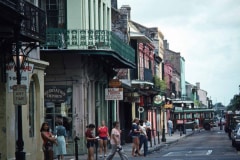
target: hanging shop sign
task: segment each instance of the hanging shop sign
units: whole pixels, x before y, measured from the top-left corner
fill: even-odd
[[[106,88],[105,91],[105,100],[123,100],[123,88]]]
[[[138,110],[139,113],[143,113],[144,112],[144,108],[143,107],[139,107]]]
[[[160,95],[156,95],[155,97],[154,95],[153,101],[155,105],[160,105],[162,102],[162,97]]]
[[[109,82],[109,87],[117,88],[121,86],[121,81],[118,79],[111,79]]]
[[[166,109],[172,109],[173,108],[173,104],[165,104],[164,107]]]

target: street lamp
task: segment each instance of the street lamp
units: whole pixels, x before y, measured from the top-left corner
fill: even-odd
[[[186,134],[185,125],[185,116],[184,107],[184,103],[180,104],[182,105],[183,113],[183,134]]]
[[[18,104],[17,105],[17,119],[18,135],[16,143],[16,153],[15,151],[16,160],[25,160],[25,152],[23,152],[24,146],[23,136],[22,129],[22,105]],[[17,85],[21,85],[21,71],[20,71],[22,66],[23,66],[26,59],[26,54],[25,56],[24,52],[21,47],[21,43],[19,42],[17,42],[15,46],[14,48],[13,46],[13,54],[12,54],[14,62],[16,73]]]
[[[162,136],[162,142],[166,142],[165,129],[165,107],[164,109],[165,102],[162,108],[163,114],[163,123]],[[162,100],[163,98],[163,103],[165,101],[165,97],[163,96]]]

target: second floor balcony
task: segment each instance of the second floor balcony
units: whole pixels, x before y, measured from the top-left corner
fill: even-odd
[[[113,52],[115,57],[124,61],[127,63],[129,63],[133,66],[135,66],[135,50],[130,46],[125,43],[118,38],[113,32],[104,30],[90,30],[70,29],[49,28],[47,29],[46,38],[46,43],[42,45],[44,50],[52,49],[71,50],[96,50],[96,52],[105,51],[111,51]]]
[[[29,2],[28,2],[24,0],[0,0],[0,9],[1,13],[0,18],[0,38],[12,38],[15,36],[14,33],[14,27],[15,29],[18,25],[20,29],[20,41],[27,42],[41,42],[45,41],[46,22],[45,13],[45,12],[38,7]]]

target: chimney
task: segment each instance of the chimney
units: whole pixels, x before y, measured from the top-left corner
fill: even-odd
[[[169,49],[169,44],[167,40],[162,41],[164,42],[164,49]]]
[[[131,7],[128,5],[122,5],[120,9],[121,14],[126,14],[127,15],[129,20],[131,19]]]
[[[196,85],[196,86],[199,91],[200,87],[200,82],[197,82]]]

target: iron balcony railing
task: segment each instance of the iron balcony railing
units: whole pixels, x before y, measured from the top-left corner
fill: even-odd
[[[119,39],[113,32],[104,30],[89,30],[71,29],[65,30],[67,29],[51,28],[47,28],[46,35],[46,43],[44,44],[44,48],[47,49],[51,48],[68,49],[86,49],[107,50],[112,50],[118,54],[120,56],[126,60],[127,60],[135,64],[135,53],[134,49]]]
[[[46,38],[46,21],[45,12],[41,9],[30,3],[26,1],[25,2],[23,8],[24,8],[23,11],[24,16],[28,18],[25,20],[23,20],[23,22],[21,26],[21,34],[25,36],[26,36],[26,38],[34,39],[41,42],[44,42]]]
[[[46,34],[46,23],[45,12],[36,6],[31,3],[24,0],[0,0],[0,5],[8,8],[17,13],[20,13],[18,14],[23,16],[22,17],[23,20],[20,25],[21,25],[21,35],[22,41],[38,41],[42,42],[45,41]]]
[[[17,5],[19,1],[20,0],[0,0],[0,4],[2,5],[6,5],[4,6],[14,9],[12,10],[17,10]]]

